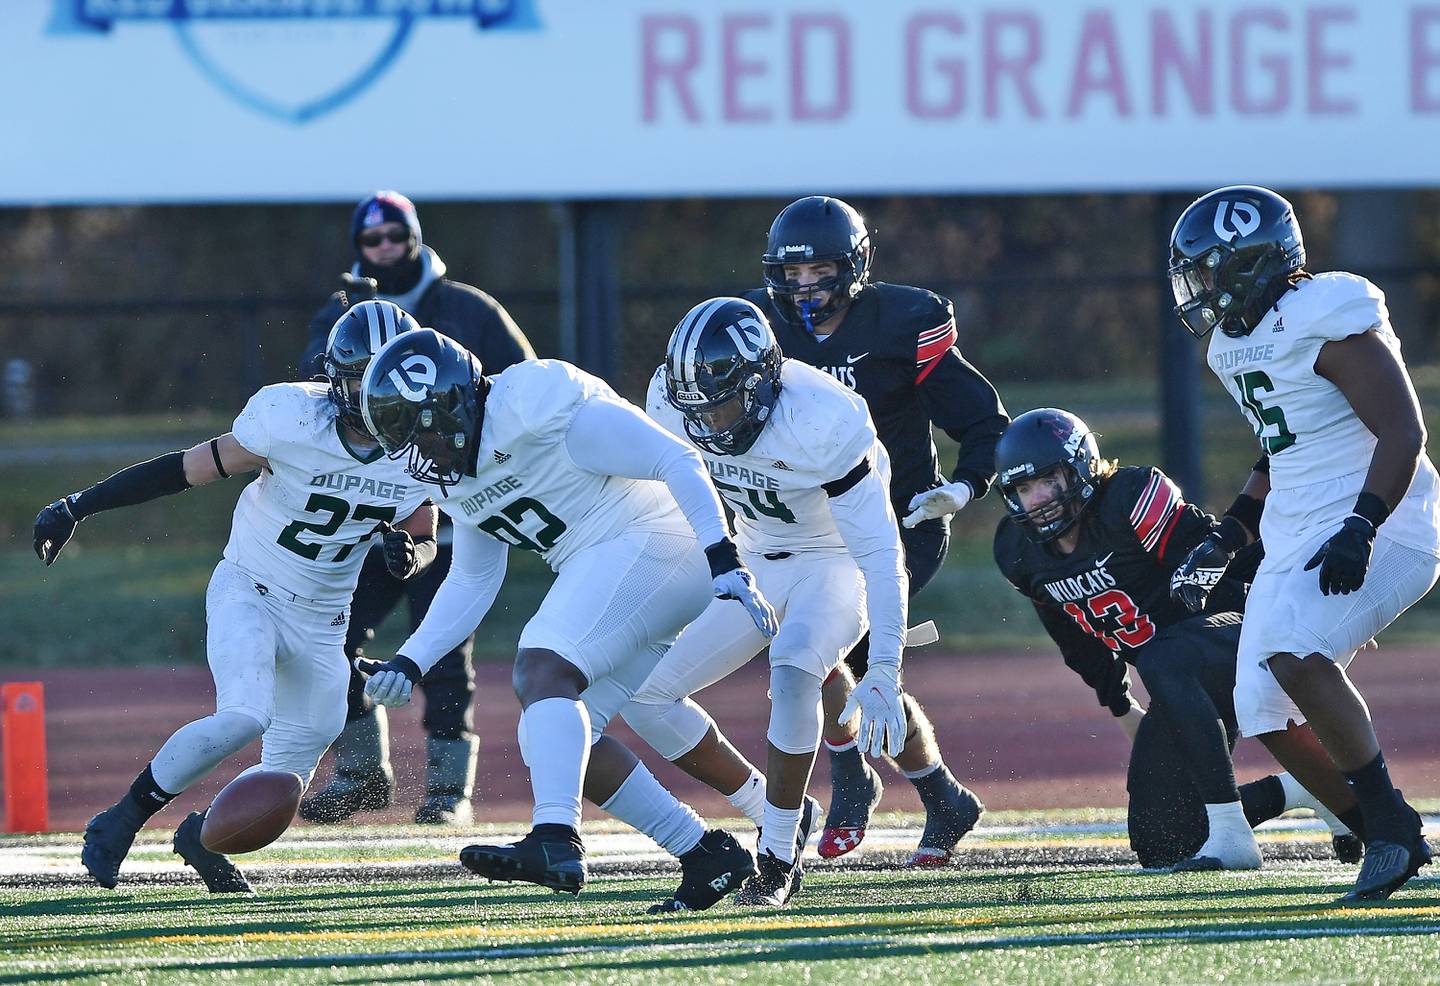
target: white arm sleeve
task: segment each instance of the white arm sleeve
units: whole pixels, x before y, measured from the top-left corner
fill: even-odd
[[[726,538],[727,529],[719,499],[708,478],[703,461],[697,453],[631,405],[614,400],[594,398],[585,402],[575,413],[566,436],[566,448],[575,464],[583,469],[602,474],[664,482],[694,530],[701,545],[708,547]]]
[[[852,487],[828,501],[837,529],[865,577],[868,618],[870,623],[870,665],[894,661],[898,666],[902,652],[908,612],[908,580],[896,517],[891,506],[885,480],[872,468]]]
[[[453,559],[450,569],[433,599],[423,620],[397,653],[412,659],[424,673],[475,631],[493,603],[503,582],[507,567],[508,549],[505,544],[467,525],[456,523],[453,527]]]

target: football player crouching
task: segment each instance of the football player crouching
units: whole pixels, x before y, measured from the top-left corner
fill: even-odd
[[[1251,827],[1296,806],[1310,807],[1329,822],[1335,835],[1349,836],[1349,831],[1288,773],[1237,786],[1230,754],[1237,736],[1232,699],[1245,593],[1239,570],[1223,582],[1184,568],[1189,549],[1241,522],[1230,516],[1217,526],[1207,514],[1184,500],[1180,490],[1157,468],[1123,467],[1101,457],[1095,436],[1080,418],[1062,409],[1041,408],[1018,416],[1004,433],[995,453],[998,480],[1007,510],[996,531],[993,554],[1002,573],[1030,602],[1070,668],[1087,683],[1133,741],[1128,778],[1130,843],[1144,867],[1186,870],[1258,868],[1263,860]],[[1358,824],[1358,814],[1338,772],[1314,743],[1308,760],[1295,764],[1308,783],[1323,787],[1342,815]],[[1204,584],[1198,614],[1171,598],[1171,586]],[[1147,713],[1129,695],[1129,666],[1136,667],[1152,700]]]
[[[862,397],[806,363],[785,359],[764,315],[754,304],[740,298],[715,298],[695,306],[675,327],[663,365],[652,378],[646,407],[653,418],[697,449],[731,510],[743,559],[780,615],[780,632],[768,639],[731,607],[713,604],[684,630],[622,715],[660,754],[724,794],[760,828],[758,871],[736,898],[741,904],[781,906],[795,894],[803,874],[803,850],[819,807],[805,792],[822,735],[821,684],[869,628],[870,663],[841,718],[860,710],[860,747],[872,756],[899,754],[907,733],[900,681],[907,608],[907,580],[898,525],[889,498],[889,461]],[[748,663],[769,643],[769,747],[763,776],[736,751],[691,696]]]
[[[46,565],[54,563],[83,519],[99,512],[134,505],[243,473],[259,472],[236,501],[230,537],[206,591],[207,657],[216,689],[216,712],[176,729],[117,803],[93,817],[85,829],[82,864],[100,886],[114,888],[135,835],[151,816],[257,737],[263,740],[259,770],[294,772],[308,785],[320,758],[343,727],[348,666],[343,651],[350,599],[371,538],[382,537],[387,565],[398,578],[414,577],[434,559],[436,514],[427,489],[387,457],[367,432],[358,414],[356,373],[383,342],[419,326],[390,302],[368,301],[350,308],[331,329],[325,364],[329,383],[283,383],[264,387],[249,400],[229,433],[133,466],[42,509],[34,524],[34,548]],[[195,811],[176,830],[174,848],[214,892],[250,890],[246,879],[228,859],[203,847],[199,837],[205,813]]]
[[[684,627],[717,596],[766,638],[775,632],[775,617],[726,533],[723,511],[698,456],[597,378],[563,361],[531,359],[487,378],[472,353],[436,333],[424,330],[393,341],[370,364],[362,385],[363,411],[371,430],[392,456],[408,456],[408,474],[439,489],[441,509],[454,521],[454,561],[425,618],[390,662],[363,662],[369,696],[384,705],[404,705],[420,675],[481,623],[501,587],[511,547],[536,552],[557,576],[519,640],[512,680],[520,702],[519,741],[534,795],[531,831],[515,845],[467,845],[459,858],[466,868],[489,879],[526,882],[577,894],[588,879],[580,823],[582,796],[648,835],[682,863],[682,881],[673,898],[687,909],[704,910],[735,890],[755,869],[752,855],[723,830],[707,830],[697,814],[674,798],[630,751],[603,731]]]

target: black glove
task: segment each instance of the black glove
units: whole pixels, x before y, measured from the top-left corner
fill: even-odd
[[[386,523],[384,527],[382,538],[382,550],[386,567],[390,574],[397,579],[404,580],[410,578],[418,567],[414,541],[409,533],[402,529],[396,528]]]
[[[1192,613],[1198,613],[1203,610],[1211,592],[1220,581],[1234,554],[1224,546],[1222,534],[1213,530],[1189,553],[1178,568],[1172,573],[1170,585],[1170,596]]]
[[[1322,594],[1347,594],[1357,590],[1362,586],[1367,572],[1376,530],[1372,523],[1356,513],[1345,519],[1340,530],[1331,537],[1307,563],[1304,570],[1309,571],[1319,567],[1319,584]]]
[[[38,557],[48,566],[54,562],[73,535],[78,522],[67,497],[49,504],[38,514],[33,526],[33,546]]]
[[[347,310],[355,305],[365,301],[375,299],[378,294],[378,283],[375,279],[367,277],[358,277],[348,272],[341,274],[341,298],[342,310]]]

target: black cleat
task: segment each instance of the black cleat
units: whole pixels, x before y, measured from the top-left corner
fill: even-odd
[[[1332,847],[1335,858],[1342,863],[1355,864],[1360,862],[1364,852],[1364,845],[1360,838],[1351,831],[1332,835]]]
[[[81,861],[88,872],[103,888],[114,889],[118,882],[119,870],[144,822],[139,813],[131,804],[127,796],[115,805],[94,816],[85,829]]]
[[[196,811],[191,813],[176,830],[173,841],[173,852],[178,855],[202,877],[210,893],[251,893],[252,888],[239,869],[226,857],[204,847],[200,838],[205,812]]]
[[[767,850],[759,856],[757,862],[757,872],[745,882],[735,897],[736,903],[743,906],[757,906],[780,907],[785,905],[799,889],[803,878],[803,869],[797,864],[786,863]]]
[[[1341,900],[1344,902],[1371,901],[1385,900],[1418,873],[1419,869],[1431,861],[1431,852],[1422,834],[1412,846],[1375,839],[1367,844],[1362,865],[1354,889]]]
[[[958,782],[947,784],[943,802],[932,804],[927,812],[927,820],[918,848],[911,854],[906,866],[918,868],[941,868],[951,865],[955,845],[975,827],[985,809],[978,797]]]
[[[359,775],[337,772],[326,787],[304,799],[297,814],[304,820],[322,824],[333,824],[345,820],[358,812],[384,809],[392,803],[394,784],[392,775],[384,770]]]
[[[471,871],[492,880],[529,882],[555,890],[578,895],[587,878],[584,847],[577,831],[568,826],[556,824],[536,825],[520,842],[509,845],[473,845],[465,847],[460,854],[460,862]]]
[[[647,913],[654,914],[707,910],[735,891],[756,872],[755,858],[728,833],[718,828],[704,833],[697,846],[679,857],[682,868],[682,878],[678,889],[663,901],[648,908]]]
[[[883,794],[884,786],[879,774],[861,757],[861,771],[837,771],[832,774],[832,794],[827,817],[817,850],[824,859],[837,858],[859,847],[864,838],[871,814],[880,801]]]

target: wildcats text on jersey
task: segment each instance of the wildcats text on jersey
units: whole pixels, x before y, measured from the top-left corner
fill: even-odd
[[[308,484],[312,487],[322,488],[342,492],[356,492],[363,496],[372,496],[379,499],[405,500],[408,495],[408,486],[386,481],[379,481],[350,474],[332,473],[316,474]]]
[[[1097,593],[1117,586],[1117,581],[1106,568],[1106,564],[1114,552],[1099,560],[1092,570],[1044,584],[1044,588],[1057,603],[1072,602],[1083,600]]]

